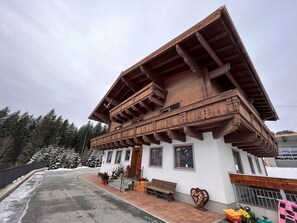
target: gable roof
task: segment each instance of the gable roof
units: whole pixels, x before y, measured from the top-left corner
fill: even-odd
[[[178,53],[176,49],[177,44],[183,47],[186,51],[200,67],[207,67],[210,72],[220,66],[211,54],[205,48],[198,39],[198,35],[201,35],[217,56],[221,63],[225,64],[230,63],[230,71],[231,75],[236,81],[246,96],[253,101],[254,106],[263,120],[277,120],[278,117],[274,108],[252,63],[225,6],[218,9],[203,20],[175,38],[140,61],[121,73],[109,90],[90,115],[89,118],[98,121],[108,123],[109,111],[112,107],[114,102],[120,102],[126,99],[138,90],[152,82],[140,67],[144,67],[159,78],[163,80],[175,74],[184,72],[190,69]],[[220,82],[228,86],[232,86],[228,78],[223,76],[218,78]]]

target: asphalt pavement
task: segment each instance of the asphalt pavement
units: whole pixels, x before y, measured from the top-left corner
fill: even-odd
[[[147,213],[103,191],[97,187],[79,178],[79,175],[91,173],[97,171],[96,169],[85,168],[81,169],[60,171],[43,171],[36,173],[28,180],[6,198],[0,202],[0,222],[15,223],[30,223],[34,222],[51,223],[74,223],[78,222],[89,223],[95,222],[106,223],[116,223],[157,222],[162,222],[162,221]]]

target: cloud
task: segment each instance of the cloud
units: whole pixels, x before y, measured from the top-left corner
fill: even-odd
[[[204,18],[222,5],[222,1],[193,1],[189,0],[181,1],[84,1],[80,0],[68,1],[57,0],[43,1],[29,0],[25,1],[9,0],[1,0],[0,5],[0,107],[8,106],[13,110],[29,111],[35,115],[45,114],[53,107],[58,113],[79,125],[86,123],[88,116],[121,72],[134,64]],[[297,6],[295,1],[280,2],[268,1],[227,2],[227,8],[234,22],[264,85],[274,105],[297,105],[295,85],[296,81],[295,69],[296,65],[297,47],[295,40],[297,29],[294,23],[297,19],[296,11]],[[268,125],[274,131],[285,129],[297,130],[297,120],[293,119],[297,108],[284,109],[283,107],[276,107],[280,117],[280,121]]]

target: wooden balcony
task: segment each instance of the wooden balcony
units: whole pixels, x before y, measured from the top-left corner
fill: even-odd
[[[167,95],[167,91],[163,89],[159,86],[153,82],[148,85],[128,98],[124,101],[110,110],[110,116],[111,120],[120,123],[133,119],[149,111],[153,110],[157,107],[163,107]]]
[[[237,184],[248,186],[258,187],[268,189],[287,190],[285,191],[297,192],[297,179],[293,179],[279,178],[263,176],[256,176],[240,174],[229,174],[230,180],[232,183]]]
[[[162,141],[171,143],[173,139],[184,142],[186,141],[186,135],[203,140],[202,132],[212,132],[214,139],[224,137],[226,143],[231,143],[235,146],[259,157],[273,157],[278,156],[277,143],[274,137],[265,125],[254,108],[249,103],[237,90],[231,90],[199,102],[174,110],[126,127],[119,130],[114,131],[91,140],[91,147],[97,149],[106,149],[126,147],[140,145],[150,145],[151,143],[158,144]]]

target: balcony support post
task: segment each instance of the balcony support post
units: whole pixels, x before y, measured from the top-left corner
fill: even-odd
[[[183,129],[184,133],[189,136],[193,138],[195,138],[199,140],[203,141],[203,135],[201,131],[196,131],[191,127],[185,126]]]
[[[154,133],[154,138],[159,141],[163,141],[168,143],[172,143],[172,139],[167,136],[167,134],[163,133]]]
[[[175,130],[167,130],[167,135],[172,139],[174,139],[182,142],[186,142],[186,137],[184,133],[179,133]]]
[[[145,135],[144,137],[143,135],[143,140],[148,143],[157,144],[159,145],[160,143],[160,141],[158,141],[151,135]]]

